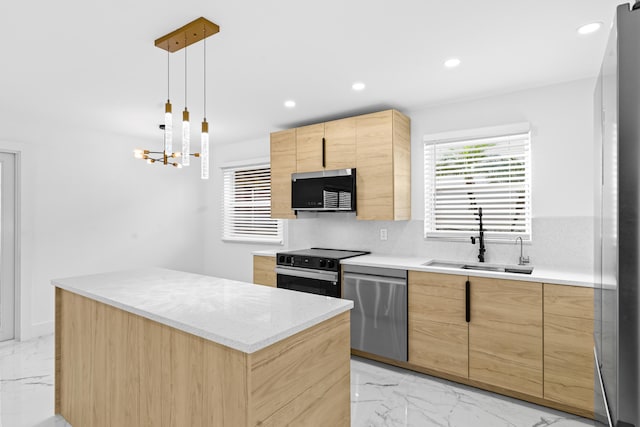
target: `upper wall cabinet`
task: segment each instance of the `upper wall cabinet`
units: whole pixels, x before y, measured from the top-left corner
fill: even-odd
[[[356,117],[356,167],[357,189],[357,218],[363,220],[409,220],[411,212],[410,198],[411,165],[410,156],[410,121],[408,117],[395,110],[390,110]]]
[[[357,186],[357,219],[368,220],[410,220],[410,119],[394,109],[381,112],[353,117],[271,133],[272,218],[296,218],[291,208],[291,173],[312,172],[350,168],[356,168]]]
[[[291,209],[291,174],[296,172],[296,130],[294,129],[271,133],[270,144],[271,182],[271,217],[287,219],[295,218],[295,214]]]
[[[325,169],[330,170],[337,169],[356,168],[356,118],[352,117],[328,122],[324,123],[325,141],[326,165]]]
[[[297,172],[314,172],[318,171],[351,168],[356,167],[356,133],[355,118],[348,118],[339,120],[296,128]]]

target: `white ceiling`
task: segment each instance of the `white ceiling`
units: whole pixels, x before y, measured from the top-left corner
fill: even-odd
[[[495,0],[477,1],[427,0],[326,0],[318,2],[299,0],[172,1],[164,0],[106,1],[62,0],[31,2],[4,2],[0,9],[0,39],[4,41],[0,71],[0,113],[4,119],[0,139],[24,140],[24,130],[17,125],[22,121],[35,123],[72,121],[96,129],[113,129],[124,136],[157,138],[166,96],[167,53],[153,45],[155,39],[202,15],[220,25],[221,32],[207,40],[208,70],[208,121],[213,125],[212,143],[224,143],[264,137],[273,130],[389,107],[405,111],[425,106],[596,76],[618,0]],[[189,108],[195,129],[202,116],[202,42],[188,49]],[[171,55],[171,98],[176,113],[184,107],[184,50]],[[604,29],[592,35],[579,37],[576,28],[591,21],[602,21]],[[451,71],[442,67],[445,59],[455,56],[462,60],[461,66]],[[363,93],[350,90],[355,80],[367,83]],[[283,102],[291,98],[297,102],[296,109],[284,109]]]

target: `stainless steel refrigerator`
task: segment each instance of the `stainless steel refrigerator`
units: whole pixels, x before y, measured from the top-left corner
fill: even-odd
[[[594,96],[595,124],[595,157],[596,161],[594,245],[595,277],[594,331],[595,379],[595,418],[605,425],[620,427],[640,427],[640,354],[639,350],[640,264],[640,0],[633,5],[625,4],[618,6]]]

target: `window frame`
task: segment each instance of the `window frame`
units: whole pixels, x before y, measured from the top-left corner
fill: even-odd
[[[470,236],[478,235],[471,230],[448,231],[440,230],[433,230],[432,224],[435,223],[435,214],[429,214],[434,210],[431,206],[435,204],[432,193],[427,193],[437,184],[428,176],[427,155],[427,150],[433,150],[432,146],[437,146],[443,144],[459,144],[467,142],[471,144],[490,139],[498,140],[518,135],[526,135],[526,141],[523,155],[525,170],[525,181],[524,185],[525,197],[525,218],[524,222],[525,230],[521,232],[485,232],[485,240],[500,243],[512,243],[517,237],[521,237],[526,242],[531,242],[533,238],[532,225],[532,166],[531,161],[532,139],[530,123],[516,123],[510,125],[479,128],[425,135],[423,139],[423,181],[424,187],[423,191],[424,201],[423,212],[424,216],[423,223],[423,236],[424,240],[441,241],[461,241],[468,242]]]
[[[284,245],[285,224],[282,219],[271,218],[270,212],[271,200],[271,169],[269,159],[257,159],[252,161],[238,162],[231,163],[221,166],[222,176],[222,228],[221,226],[222,241],[227,242],[246,243],[269,244]],[[263,190],[268,187],[269,197],[262,201],[262,208],[269,206],[269,219],[275,223],[277,231],[276,236],[259,237],[259,235],[239,235],[227,234],[234,228],[228,225],[228,221],[232,221],[229,217],[229,212],[234,205],[229,206],[229,200],[233,197],[228,193],[228,174],[233,172],[235,180],[235,174],[241,171],[258,170],[261,169],[267,169],[266,175],[268,179],[267,185],[262,184]],[[236,188],[234,180],[233,186],[230,190],[235,194]],[[267,217],[259,217],[264,220]]]

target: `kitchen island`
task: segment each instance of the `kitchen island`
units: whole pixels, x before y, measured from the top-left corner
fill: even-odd
[[[350,425],[350,336],[349,311],[354,304],[350,301],[181,272],[154,268],[52,280],[56,290],[56,347],[55,410],[74,426],[215,426]]]

